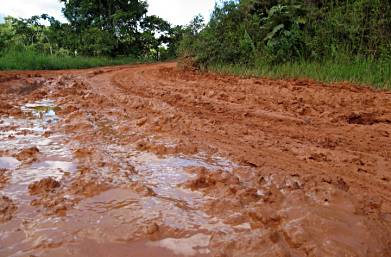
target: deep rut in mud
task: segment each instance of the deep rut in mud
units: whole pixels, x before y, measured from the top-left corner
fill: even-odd
[[[0,256],[255,256],[391,256],[391,93],[343,84],[326,85],[308,80],[276,80],[214,75],[176,69],[174,63],[166,64],[126,66],[84,70],[47,72],[0,72]]]

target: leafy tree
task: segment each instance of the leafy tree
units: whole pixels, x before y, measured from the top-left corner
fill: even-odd
[[[131,54],[136,55],[148,55],[150,50],[158,51],[159,47],[164,41],[164,35],[170,30],[170,25],[162,19],[156,16],[147,16],[147,9],[148,5],[145,1],[133,0],[61,0],[65,6],[63,10],[65,16],[69,21],[75,33],[79,35],[79,45],[91,44],[90,46],[81,48],[82,53],[92,55],[96,54],[125,55]],[[85,36],[86,33],[91,33],[96,36]]]
[[[266,60],[273,64],[296,61],[302,59],[322,60],[336,58],[354,59],[358,56],[364,56],[368,58],[391,58],[391,2],[387,0],[354,0],[348,1],[330,0],[231,0],[221,2],[215,6],[210,22],[200,31],[192,29],[192,23],[187,27],[181,43],[180,51],[182,55],[191,55],[203,65],[223,63],[228,64],[238,63],[255,64],[259,59]]]

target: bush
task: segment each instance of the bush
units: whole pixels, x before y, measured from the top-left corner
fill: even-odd
[[[340,59],[344,56],[352,59],[360,57],[380,59],[389,58],[391,51],[391,2],[386,0],[325,1],[321,0],[243,0],[241,1],[225,1],[215,6],[210,22],[205,26],[200,26],[199,19],[192,22],[186,31],[181,43],[180,54],[185,55],[191,55],[204,66],[218,63],[255,65],[257,59],[267,60],[272,65],[301,60],[319,60]],[[196,25],[200,30],[194,29]]]

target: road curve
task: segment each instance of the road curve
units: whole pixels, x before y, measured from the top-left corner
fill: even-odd
[[[0,231],[0,256],[128,256],[375,256],[391,256],[391,93],[343,83],[327,84],[305,79],[280,80],[264,78],[249,78],[179,70],[174,62],[111,67],[84,70],[31,72],[0,72],[0,113],[1,117],[0,170]],[[41,163],[69,163],[57,177],[30,175],[42,170]],[[56,106],[45,107],[42,116],[27,117],[25,109],[43,99],[52,99]],[[41,131],[22,130],[21,119],[36,124],[54,110],[59,119],[45,123]],[[11,157],[20,162],[20,166],[4,167]],[[42,106],[30,110],[41,112]]]

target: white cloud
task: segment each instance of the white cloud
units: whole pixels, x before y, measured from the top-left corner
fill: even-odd
[[[215,0],[165,0],[148,0],[149,6],[149,14],[153,14],[159,16],[173,24],[178,25],[184,25],[189,23],[193,17],[199,14],[203,15],[206,20],[209,20],[210,15],[213,9],[215,4]]]
[[[57,0],[0,0],[0,4],[1,12],[7,16],[8,15],[15,17],[28,18],[34,15],[39,15],[44,13],[54,17],[62,21],[65,21],[65,17],[62,14],[61,10],[63,5]]]
[[[198,14],[202,14],[207,21],[215,4],[215,0],[146,0],[149,4],[149,14],[153,14],[159,16],[173,24],[178,25],[183,25],[188,24],[191,19]],[[57,0],[0,0],[0,5],[1,13],[16,17],[27,18],[33,15],[39,15],[45,13],[50,15],[62,21],[66,21],[61,11],[63,5]]]

